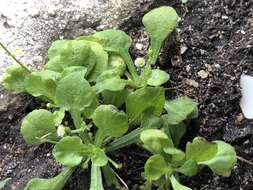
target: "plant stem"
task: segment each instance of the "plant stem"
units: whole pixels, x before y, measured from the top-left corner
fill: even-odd
[[[70,110],[70,113],[72,117],[74,124],[76,128],[76,129],[80,129],[81,127],[82,120],[80,111],[76,110]],[[80,136],[86,144],[92,143],[92,142],[88,133],[87,130],[83,130],[85,131],[81,131],[79,134]]]
[[[127,66],[129,71],[132,76],[134,81],[138,81],[139,79],[139,77],[134,66],[132,59],[129,53],[125,53],[121,55],[126,63]]]
[[[0,41],[0,46],[4,49],[9,56],[13,58],[15,62],[16,62],[24,69],[28,72],[31,73],[31,71],[22,63],[7,49]]]
[[[104,137],[103,131],[102,131],[98,129],[98,131],[96,133],[95,142],[95,146],[100,147],[103,145]]]

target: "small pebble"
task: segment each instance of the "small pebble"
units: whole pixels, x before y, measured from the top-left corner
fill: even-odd
[[[201,70],[198,72],[198,76],[202,78],[202,79],[206,79],[208,77],[209,73],[204,70]]]
[[[183,46],[180,47],[180,53],[181,55],[185,53],[187,51],[188,47],[183,45]]]
[[[191,68],[190,65],[187,65],[186,67],[186,71],[189,72]]]
[[[185,83],[196,88],[200,87],[199,86],[199,83],[197,81],[190,79],[186,79]]]
[[[143,48],[143,44],[139,43],[136,43],[136,47],[138,50],[142,50]]]

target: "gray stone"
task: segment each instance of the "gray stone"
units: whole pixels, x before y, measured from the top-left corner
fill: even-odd
[[[84,34],[90,33],[95,31],[110,27],[117,27],[132,17],[136,15],[136,13],[145,11],[153,2],[155,0],[38,0],[34,1],[28,0],[9,0],[7,1],[1,1],[0,12],[0,41],[8,47],[15,55],[22,62],[35,69],[40,69],[46,59],[46,53],[48,48],[52,42],[57,39],[70,38]],[[6,67],[12,64],[13,62],[4,52],[0,50],[0,80]]]

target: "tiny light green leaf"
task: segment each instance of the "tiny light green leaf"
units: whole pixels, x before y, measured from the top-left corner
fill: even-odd
[[[181,97],[174,100],[169,101],[165,101],[165,105],[164,107],[166,110],[168,114],[164,117],[167,123],[168,124],[173,125],[177,125],[184,121],[184,120],[189,119],[196,118],[197,116],[197,106],[198,104],[191,99],[187,97]]]
[[[75,72],[68,75],[59,81],[59,83],[56,89],[56,104],[66,109],[71,109],[82,110],[86,107],[90,106],[92,103],[95,97],[95,93],[93,89],[90,85],[87,80],[84,79],[84,72],[80,71],[82,72]]]
[[[89,144],[88,147],[88,149],[91,154],[91,158],[92,162],[94,165],[95,166],[104,166],[108,163],[108,159],[104,151],[103,149],[102,151],[102,149],[91,144]]]
[[[30,180],[27,184],[25,188],[25,190],[58,190],[62,190],[68,179],[70,177],[74,170],[74,168],[66,168],[59,174],[56,177],[49,179],[35,178]]]
[[[54,101],[55,96],[55,92],[57,84],[58,79],[60,78],[61,74],[53,71],[48,70],[44,70],[39,72],[34,72],[27,76],[25,80],[25,88],[27,92],[36,97],[43,96],[44,96],[52,101]]]
[[[161,49],[162,44],[169,34],[174,30],[177,25],[178,20],[178,16],[175,10],[171,7],[165,6],[163,6],[152,10],[145,15],[144,16],[142,20],[143,23],[146,29],[150,36],[151,40],[151,45],[149,51],[149,61],[148,59],[149,64],[155,64],[156,61],[159,55],[160,47]]]
[[[174,176],[175,175],[171,175],[170,178],[171,183],[174,190],[192,190],[192,189],[181,184],[180,184]]]
[[[126,65],[122,57],[116,54],[111,54],[109,57],[109,63],[108,68],[109,70],[113,70],[116,73],[121,76],[123,75],[126,69]]]
[[[182,164],[182,166],[177,169],[176,170],[176,171],[181,173],[187,176],[192,176],[196,175],[198,171],[198,167],[199,167],[196,161],[191,160],[187,160],[186,162]]]
[[[146,162],[144,167],[144,171],[145,177],[146,179],[147,177],[148,181],[152,181],[157,180],[164,175],[171,172],[172,171],[168,166],[166,162],[162,156],[158,154],[151,156]]]
[[[84,156],[87,151],[84,146],[84,145],[79,137],[75,136],[67,136],[63,138],[55,145],[55,146],[53,150],[53,155],[57,161],[65,166],[72,167],[79,165],[82,161]]]
[[[23,120],[21,126],[21,133],[26,142],[26,143],[31,144],[38,145],[44,142],[39,139],[46,135],[48,139],[55,139],[57,135],[56,134],[56,130],[54,122],[54,117],[52,113],[46,110],[40,109],[39,110],[35,110],[28,114]]]
[[[207,161],[213,158],[216,154],[218,150],[217,144],[210,142],[206,141],[205,139],[200,137],[195,137],[197,138],[194,138],[193,142],[188,142],[186,148],[186,159],[189,160],[193,160],[199,163],[202,162]]]
[[[152,69],[151,75],[147,82],[148,85],[153,86],[159,86],[165,83],[170,79],[170,75],[168,74],[164,71],[158,69],[154,69],[153,71]]]
[[[171,147],[173,147],[173,143],[170,137],[166,136],[168,135],[162,131],[158,129],[147,129],[140,134],[140,138],[143,143],[145,148],[154,154],[159,154],[163,152],[164,150],[164,148]]]
[[[26,77],[29,76],[29,72],[20,66],[21,65],[16,64],[14,65],[13,65],[8,68],[7,69],[3,78],[3,84],[5,88],[11,91],[13,91],[17,93],[24,92],[25,92],[25,86],[24,82]]]
[[[146,87],[137,90],[129,94],[126,100],[126,111],[131,122],[137,119],[138,119],[143,112],[148,109],[151,109],[154,115],[158,116],[162,113],[165,101],[165,92],[163,88],[159,87]]]
[[[199,164],[203,164],[206,165],[211,168],[211,170],[215,173],[219,175],[226,176],[226,174],[230,173],[230,172],[235,165],[237,160],[237,158],[235,150],[232,146],[222,141],[214,141],[214,143],[218,146],[218,150],[216,154],[209,160],[199,162]]]
[[[98,128],[104,136],[118,137],[124,134],[128,129],[128,124],[127,115],[123,112],[119,111],[115,106],[111,105],[100,105],[94,112],[92,116],[90,117],[94,120],[93,121]]]
[[[5,179],[0,181],[0,189],[5,188],[3,187],[7,187],[6,186],[11,179],[12,178],[7,178]]]

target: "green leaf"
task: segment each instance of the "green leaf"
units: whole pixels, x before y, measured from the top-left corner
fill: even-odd
[[[21,127],[21,133],[26,142],[26,143],[31,144],[38,145],[43,143],[43,141],[39,138],[41,138],[46,135],[48,140],[49,139],[55,139],[57,135],[56,134],[56,129],[54,123],[54,117],[52,113],[46,110],[40,109],[39,110],[35,110],[30,113],[23,119]]]
[[[80,72],[81,70],[84,74],[85,76],[87,72],[87,68],[82,66],[69,66],[71,67],[64,68],[63,72],[61,74],[61,78],[63,78],[70,74],[74,72],[78,72],[79,71]]]
[[[92,164],[91,169],[91,179],[90,186],[89,190],[104,190],[103,185],[102,179],[101,168]]]
[[[3,78],[3,84],[5,88],[11,91],[15,91],[16,93],[25,92],[25,86],[24,82],[26,77],[29,76],[29,72],[20,66],[21,65],[16,64],[11,66],[6,70],[6,71]]]
[[[145,178],[149,180],[147,181],[152,181],[157,180],[164,175],[168,173],[172,172],[172,169],[168,167],[167,163],[166,162],[162,156],[158,154],[151,156],[146,162],[144,168],[144,170]]]
[[[173,147],[173,143],[170,137],[169,137],[162,131],[158,129],[147,129],[141,133],[140,138],[143,143],[145,148],[154,154],[159,154],[163,153],[164,149],[165,148],[169,147]]]
[[[89,144],[88,147],[88,149],[91,154],[91,160],[94,166],[100,166],[98,167],[104,166],[108,163],[108,159],[104,151],[103,149],[102,151],[102,149],[91,144]]]
[[[55,177],[50,179],[47,179],[35,178],[29,181],[26,186],[25,189],[26,190],[62,190],[69,177],[71,176],[75,168],[66,168],[59,174]]]
[[[99,32],[97,32],[93,35],[99,43],[103,46],[106,51],[117,53],[120,55],[121,55],[126,52],[128,52],[129,47],[130,48],[132,41],[130,37],[124,32],[120,30],[110,29]]]
[[[3,187],[7,187],[6,186],[11,179],[12,178],[7,178],[5,179],[0,181],[0,189],[5,188]]]
[[[163,121],[165,121],[165,126],[164,124],[165,129],[168,129],[171,136],[176,147],[177,146],[178,146],[180,142],[180,141],[185,134],[187,129],[184,123],[183,122],[179,124],[175,125],[173,125],[166,123],[166,121],[167,115],[163,115]]]
[[[118,137],[124,134],[128,129],[128,122],[127,117],[125,113],[118,110],[115,106],[111,105],[100,105],[95,111],[91,117],[93,120],[93,121],[98,128],[101,133],[104,137],[109,136],[114,137]]]
[[[226,176],[232,169],[235,166],[237,159],[236,153],[234,148],[230,145],[222,141],[214,141],[214,143],[218,146],[218,150],[217,152],[211,159],[204,161],[199,162],[199,164],[203,164],[206,165],[211,168],[213,172],[219,175]]]
[[[128,95],[131,91],[128,89],[124,89],[120,91],[114,91],[116,92],[106,90],[102,92],[102,96],[104,101],[104,104],[110,104],[115,106],[118,107],[122,106],[125,102],[126,99]]]
[[[197,174],[198,170],[198,165],[196,161],[191,160],[187,160],[182,166],[176,169],[176,171],[181,173],[187,176],[193,176]]]
[[[114,71],[110,70],[108,70],[104,72],[97,78],[95,88],[96,88],[96,92],[99,93],[103,92],[104,90],[115,91],[120,91],[124,89],[125,87],[129,82],[129,81],[121,79],[119,75],[117,75]]]
[[[55,57],[60,55],[60,54],[68,51],[69,42],[71,41],[68,40],[58,40],[54,41],[48,51],[48,58],[51,59]]]
[[[158,69],[154,69],[153,71],[152,69],[151,75],[147,82],[148,85],[153,86],[159,86],[165,83],[170,79],[170,75],[168,74],[164,71]]]
[[[116,54],[111,54],[109,57],[109,63],[108,68],[109,70],[113,70],[117,75],[122,76],[124,73],[126,69],[126,65],[122,57]]]
[[[83,113],[85,117],[90,118],[91,116],[94,112],[97,107],[98,107],[99,103],[96,97],[95,96],[91,104],[91,105],[85,108],[84,107]]]
[[[88,81],[93,82],[95,82],[98,76],[106,70],[108,66],[108,55],[106,51],[104,51],[103,47],[98,43],[90,41],[84,41],[84,42],[89,44],[91,48],[91,49],[94,53],[96,58],[96,63],[90,74],[88,76]]]
[[[137,142],[140,141],[140,136],[141,132],[147,129],[154,128],[159,128],[162,126],[162,122],[160,118],[152,115],[150,115],[146,117],[148,118],[144,118],[142,123],[140,127],[133,130],[129,133],[115,140],[111,143],[110,144],[108,148],[107,146],[107,152],[110,152],[127,146]]]
[[[84,156],[87,151],[84,146],[81,139],[80,138],[76,136],[70,137],[71,136],[67,136],[63,138],[55,145],[55,146],[53,150],[53,155],[56,160],[57,161],[65,166],[72,167],[79,165],[82,161]]]
[[[197,116],[196,112],[197,108],[197,103],[187,97],[181,97],[174,100],[169,101],[165,101],[165,105],[164,107],[168,113],[165,117],[164,115],[165,121],[166,119],[167,124],[173,125],[177,125],[181,123],[183,121],[187,119],[189,119],[196,118]]]
[[[89,73],[94,67],[96,63],[96,57],[89,44],[85,43],[81,40],[60,40],[53,43],[51,48],[49,50],[49,62],[43,67],[48,70],[52,70],[57,72],[61,72],[66,68],[72,66],[82,66],[87,68],[87,73]]]
[[[142,21],[146,29],[150,36],[151,41],[151,45],[149,51],[149,61],[148,59],[149,64],[155,64],[156,61],[159,55],[160,47],[161,49],[162,44],[169,34],[174,30],[177,25],[178,20],[178,16],[175,10],[171,7],[165,6],[163,6],[152,10],[145,15],[144,16]]]
[[[130,120],[130,121],[134,121],[139,118],[144,111],[148,109],[152,109],[153,114],[157,116],[158,116],[162,113],[165,101],[165,92],[163,88],[159,87],[146,87],[137,90],[129,94],[126,100],[126,111]]]
[[[171,183],[174,190],[192,190],[192,189],[181,184],[180,184],[174,176],[175,175],[171,175],[170,178]]]
[[[75,72],[68,75],[59,81],[59,83],[56,89],[56,104],[66,109],[66,110],[71,109],[82,110],[86,107],[90,106],[92,103],[95,97],[95,93],[91,86],[89,85],[88,81],[84,79],[84,72],[80,71],[82,72]]]
[[[163,150],[164,152],[170,155],[172,155],[172,162],[176,162],[181,161],[185,158],[185,153],[182,151],[176,148],[172,147],[164,147]]]
[[[59,73],[52,71],[48,70],[44,70],[39,72],[34,72],[27,76],[25,80],[25,87],[26,91],[35,97],[44,96],[49,99],[53,101],[54,101],[55,97],[55,92],[57,84],[57,82],[61,75]]]
[[[100,43],[106,51],[111,52],[118,54],[122,57],[128,68],[128,69],[133,76],[134,80],[135,79],[138,77],[130,56],[128,51],[131,45],[132,41],[130,37],[124,32],[120,30],[110,29],[95,33],[90,39],[94,40]]]
[[[56,127],[57,126],[61,124],[63,119],[64,119],[65,115],[65,109],[61,108],[57,111],[53,112],[54,119],[54,123]]]
[[[216,154],[218,150],[217,144],[206,141],[205,139],[200,137],[195,137],[192,143],[188,142],[186,146],[186,159],[189,160],[193,160],[199,163],[202,162],[207,161],[214,157]]]

